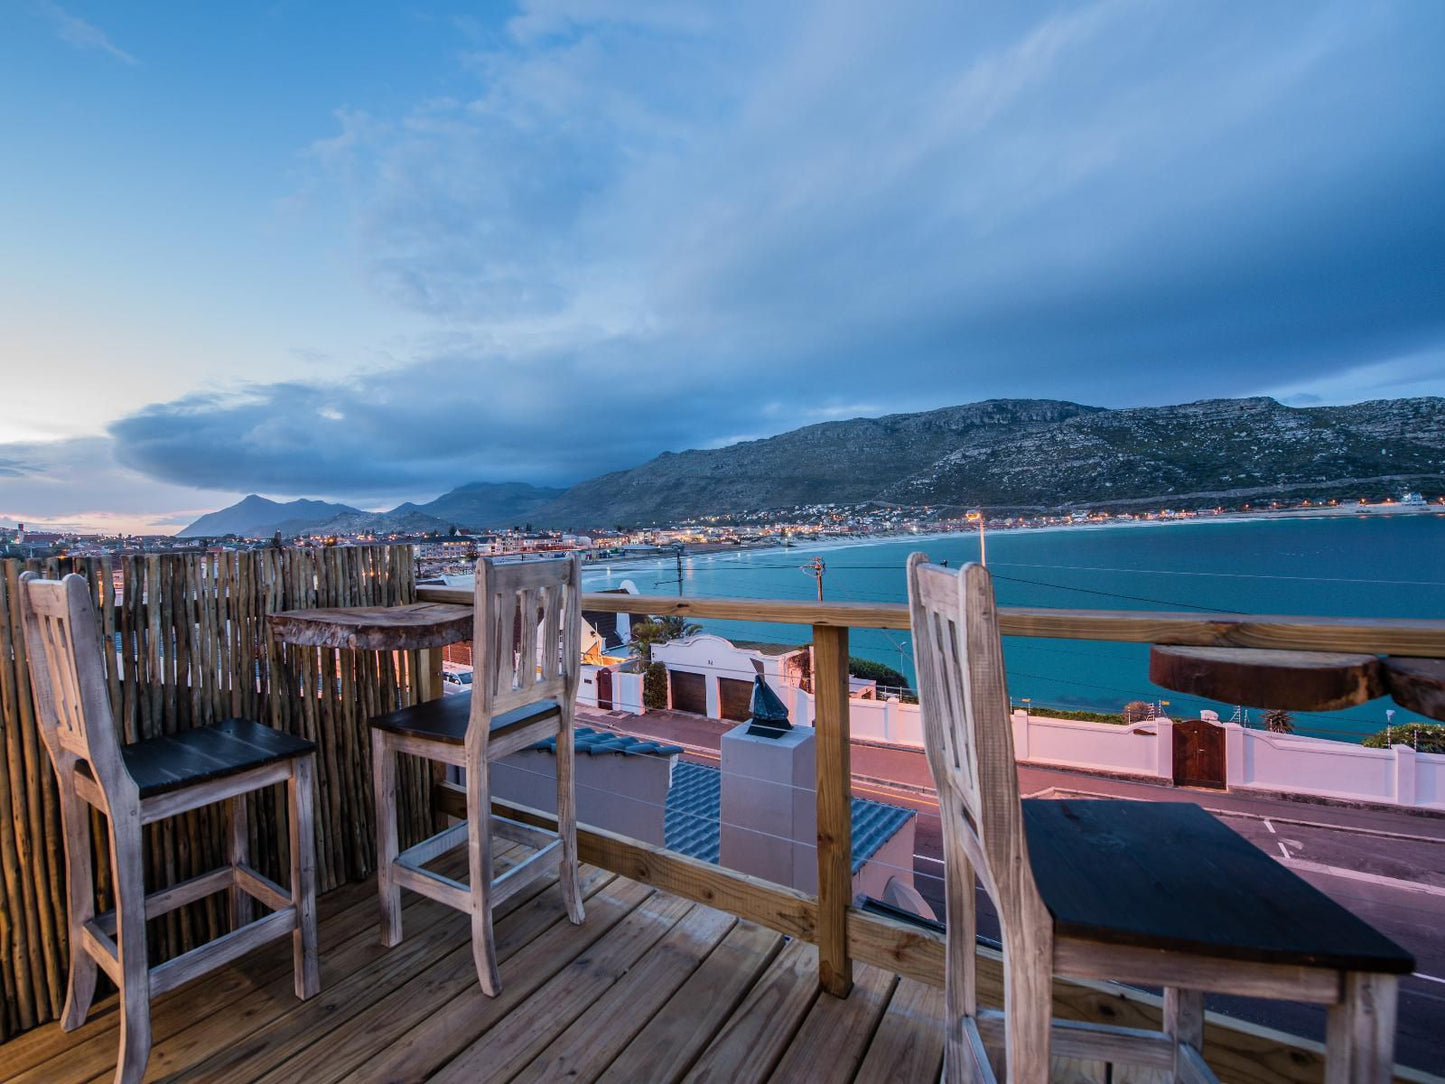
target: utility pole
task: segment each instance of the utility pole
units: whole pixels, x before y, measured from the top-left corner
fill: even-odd
[[[817,585],[817,601],[821,603],[824,599],[823,592],[823,577],[826,567],[821,557],[815,557],[811,563],[800,567],[800,570],[815,577]]]
[[[677,587],[679,597],[683,596],[684,592],[683,570],[682,563],[682,547],[678,544],[675,548],[676,571]]]

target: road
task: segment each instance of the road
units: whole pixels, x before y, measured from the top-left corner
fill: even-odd
[[[1197,802],[1254,844],[1411,951],[1417,958],[1417,972],[1401,983],[1396,1060],[1415,1068],[1445,1075],[1445,903],[1445,817],[1345,805],[1151,784],[1059,769],[1020,767],[1020,788],[1026,796],[1057,797],[1078,796]],[[942,913],[942,843],[938,809],[924,755],[917,751],[855,743],[851,751],[855,794],[916,810],[914,885],[938,914]],[[676,712],[651,712],[643,716],[582,711],[578,722],[682,745],[691,759],[717,764],[721,735],[735,725]],[[1320,1007],[1211,995],[1208,1009],[1322,1041],[1325,1011]],[[980,892],[980,932],[992,937],[997,930],[990,901]]]

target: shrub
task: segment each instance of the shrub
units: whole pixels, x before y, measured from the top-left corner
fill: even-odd
[[[1363,746],[1371,748],[1387,748],[1393,745],[1407,745],[1419,752],[1437,754],[1445,754],[1445,725],[1430,723],[1407,723],[1382,730],[1364,739]]]
[[[1144,721],[1151,717],[1151,704],[1140,700],[1134,700],[1125,704],[1122,711],[1123,721],[1127,724],[1131,724]]]
[[[1104,723],[1119,725],[1125,724],[1125,717],[1119,713],[1104,713],[1085,710],[1059,709],[1035,705],[1030,705],[1029,714],[1047,718]]]
[[[660,661],[647,666],[644,672],[643,691],[644,706],[648,709],[665,709],[668,705],[668,678],[666,666]]]
[[[848,663],[849,674],[854,677],[876,681],[878,685],[899,688],[909,688],[908,682],[904,674],[890,666],[871,660],[850,655]]]

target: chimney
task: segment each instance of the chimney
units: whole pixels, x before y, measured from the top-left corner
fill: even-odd
[[[771,736],[750,732],[750,723],[743,723],[726,733],[721,740],[720,823],[720,865],[815,894],[817,886],[816,758],[814,727],[795,726]]]

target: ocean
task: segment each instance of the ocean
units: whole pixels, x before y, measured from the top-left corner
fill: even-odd
[[[1333,616],[1445,618],[1445,514],[1426,514],[1211,521],[1189,520],[1130,525],[988,532],[987,560],[1001,605],[1069,608],[1177,610]],[[820,556],[825,563],[824,594],[829,601],[906,602],[904,560],[916,549],[956,567],[980,556],[977,533],[688,556],[683,559],[683,593],[695,597],[815,598],[815,579],[800,568]],[[1228,720],[1236,707],[1172,693],[1147,681],[1148,645],[1005,637],[1009,690],[1015,701],[1029,697],[1036,712],[1049,707],[1118,712],[1128,700],[1167,701],[1174,717],[1192,717],[1209,707]],[[1383,698],[1342,712],[1295,715],[1296,732],[1354,742],[1384,727],[1391,701]],[[629,579],[644,594],[677,594],[676,563],[670,560],[587,566],[583,582],[588,589],[615,587]],[[853,630],[850,651],[913,675],[910,638],[906,631]],[[737,639],[806,643],[810,633],[805,627],[742,622],[705,621],[706,630]],[[1394,726],[1427,720],[1397,708]],[[1248,722],[1258,727],[1262,711],[1251,710]]]

